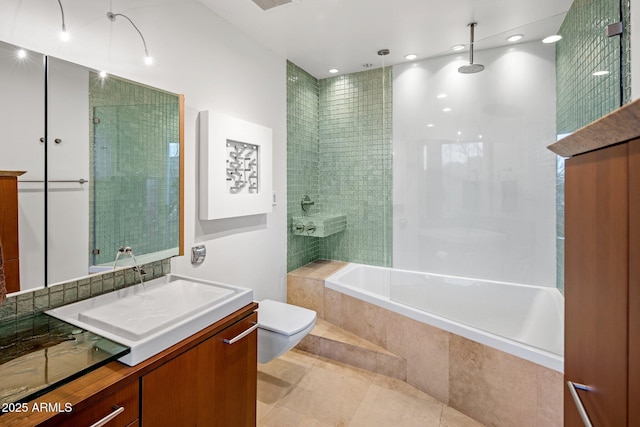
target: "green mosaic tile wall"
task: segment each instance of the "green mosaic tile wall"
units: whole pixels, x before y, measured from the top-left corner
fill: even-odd
[[[320,144],[319,148],[320,192],[318,207],[322,213],[347,214],[347,227],[345,231],[320,240],[320,253],[322,258],[385,266],[391,266],[392,261],[392,68],[385,68],[320,80]]]
[[[392,68],[374,70],[326,79],[319,81],[289,61],[287,67],[287,85],[288,131],[287,142],[288,200],[288,272],[317,259],[331,259],[386,266],[392,266]],[[324,238],[294,235],[292,229],[292,217],[315,214],[343,214],[347,216],[346,230]],[[306,214],[301,210],[300,201],[307,194],[315,203]]]
[[[575,0],[565,18],[559,32],[564,38],[556,45],[557,115],[557,134],[564,134],[573,132],[621,106],[631,99],[630,51],[629,2],[617,0]],[[557,172],[557,282],[560,289],[564,289],[564,160],[558,157]],[[620,15],[627,26],[622,37],[607,37],[605,31],[606,25],[620,21]],[[605,76],[592,76],[593,71],[608,70],[609,74]]]
[[[319,238],[293,235],[291,218],[304,215],[300,203],[304,195],[308,195],[311,199],[317,203],[319,199],[319,87],[318,80],[291,62],[287,62],[287,200],[287,270],[291,271],[320,258],[320,247]],[[308,213],[314,213],[318,211],[317,205],[313,205]]]
[[[135,254],[151,253],[176,247],[179,239],[179,105],[178,96],[112,77],[102,80],[93,72],[90,77],[90,133],[91,143],[90,222],[92,241],[89,250],[99,249],[100,254],[92,254],[92,261],[95,265],[113,262],[117,249],[122,246],[131,246]]]

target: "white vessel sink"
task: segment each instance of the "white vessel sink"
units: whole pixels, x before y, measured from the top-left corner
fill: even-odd
[[[125,345],[131,348],[131,352],[118,360],[132,367],[252,302],[253,298],[253,290],[170,274],[166,276],[124,289],[47,311],[47,314]]]

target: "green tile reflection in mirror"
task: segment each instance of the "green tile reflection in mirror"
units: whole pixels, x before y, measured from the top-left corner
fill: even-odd
[[[118,248],[124,245],[131,246],[137,255],[164,251],[179,246],[179,96],[110,76],[102,78],[96,73],[91,73],[89,94],[90,102],[91,178],[90,201],[90,234],[93,265],[112,263]]]

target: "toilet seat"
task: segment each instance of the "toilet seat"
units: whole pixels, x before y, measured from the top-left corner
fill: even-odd
[[[316,316],[316,312],[305,308],[271,300],[263,300],[259,302],[258,314],[259,318],[259,327],[286,336],[291,336],[304,330],[310,325],[315,322]]]

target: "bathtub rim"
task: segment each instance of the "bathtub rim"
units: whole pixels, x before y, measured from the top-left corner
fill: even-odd
[[[388,271],[393,270],[401,272],[486,282],[520,287],[555,290],[559,292],[556,288],[480,279],[399,269],[354,263],[350,263],[326,278],[324,282],[325,287],[418,321],[490,347],[564,374],[564,356],[534,347],[521,342],[499,336],[465,324],[391,300],[389,296],[383,296],[365,289],[356,288],[340,280],[343,276],[359,267],[369,268]]]

